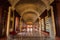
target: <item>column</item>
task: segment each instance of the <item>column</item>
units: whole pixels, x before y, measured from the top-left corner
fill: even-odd
[[[52,27],[53,29],[52,25],[52,21],[51,17],[48,17],[49,25],[49,33],[51,38],[53,38],[53,32]]]
[[[11,10],[11,7],[9,7],[8,11],[9,9],[8,14],[7,23],[7,27],[6,34],[8,38],[9,35],[9,28],[10,22],[10,18],[11,12],[10,14]]]
[[[23,18],[20,18],[20,33],[22,29],[22,23],[21,19]]]
[[[14,32],[15,30],[15,23],[14,25],[15,21],[15,15],[14,11],[15,11],[14,7],[12,7],[13,16],[12,19],[13,17],[12,24],[12,28]]]
[[[50,5],[51,9],[51,15],[52,21],[52,25],[53,29],[52,27],[53,33],[54,38],[56,36],[56,32],[55,23],[54,16],[53,7],[51,6]]]
[[[55,33],[56,35],[55,31],[55,27],[54,16],[53,9],[52,6],[48,13],[50,16],[48,16],[49,26],[50,30],[49,28],[50,33],[50,37],[53,39],[55,39]]]
[[[39,33],[41,37],[41,18],[39,16]]]
[[[44,20],[44,32],[46,32],[46,28],[45,17]]]

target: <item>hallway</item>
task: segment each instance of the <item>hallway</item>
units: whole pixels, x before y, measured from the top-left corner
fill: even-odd
[[[59,1],[55,0],[0,0],[0,40],[60,40],[60,1],[58,0]]]

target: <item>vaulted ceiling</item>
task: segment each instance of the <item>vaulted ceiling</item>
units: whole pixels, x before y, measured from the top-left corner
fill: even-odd
[[[8,0],[10,3],[13,9],[14,7],[15,9],[20,15],[21,17],[22,15],[22,19],[26,22],[35,22],[40,15],[47,9],[48,11],[50,8],[50,4],[55,0]]]
[[[17,6],[17,9],[22,9],[22,8],[25,8],[26,9],[28,6],[29,8],[33,8],[34,7],[36,9],[35,7],[36,7],[41,10],[40,11],[45,9],[49,9],[49,6],[54,0],[8,0],[13,7],[16,7]],[[32,7],[32,6],[34,6]],[[25,7],[26,7],[26,8]],[[23,9],[24,10],[24,9]],[[42,12],[41,13],[42,13]]]

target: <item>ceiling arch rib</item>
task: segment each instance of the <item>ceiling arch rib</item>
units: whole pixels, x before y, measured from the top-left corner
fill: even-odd
[[[11,6],[15,6],[18,2],[19,1],[21,0],[8,0],[11,5]]]
[[[24,13],[25,15],[28,11],[28,13],[31,12],[33,13],[33,11],[35,15],[36,13],[37,17],[41,16],[38,14],[40,13],[35,10],[31,9],[26,9],[28,10],[23,11],[21,14],[22,17]]]
[[[46,9],[49,10],[50,8],[50,4],[55,0],[40,0],[43,1],[46,6]]]

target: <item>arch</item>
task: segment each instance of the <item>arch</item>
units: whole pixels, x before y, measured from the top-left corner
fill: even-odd
[[[40,15],[38,14],[40,13],[35,10],[31,9],[26,9],[28,10],[23,11],[21,14],[22,17],[24,13],[25,14],[27,12],[35,12],[33,13],[37,14],[38,18]]]

